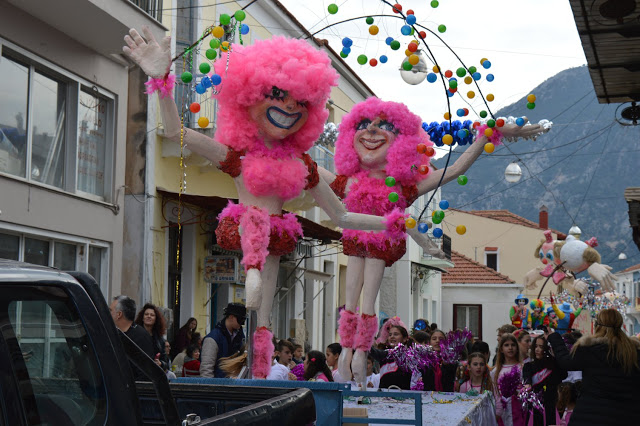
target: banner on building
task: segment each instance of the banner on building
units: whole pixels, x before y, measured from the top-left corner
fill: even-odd
[[[238,257],[234,256],[207,256],[204,260],[204,281],[212,283],[236,283],[238,279]]]

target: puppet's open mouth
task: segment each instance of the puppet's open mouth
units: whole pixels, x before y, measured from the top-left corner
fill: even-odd
[[[359,140],[360,142],[366,149],[371,150],[375,150],[382,146],[386,143],[386,139],[372,139],[360,138]]]
[[[276,107],[271,107],[267,109],[267,117],[270,122],[275,126],[279,128],[286,129],[292,128],[301,117],[303,113],[297,112],[299,113],[289,114],[282,110]]]

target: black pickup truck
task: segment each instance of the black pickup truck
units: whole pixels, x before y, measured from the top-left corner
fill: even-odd
[[[169,384],[163,371],[126,336],[115,327],[106,302],[93,278],[86,273],[66,272],[0,259],[0,426],[114,425],[118,426],[141,425],[301,425],[313,423],[315,419],[314,397],[308,389],[282,389],[255,387]],[[142,370],[150,382],[134,382],[129,360]]]

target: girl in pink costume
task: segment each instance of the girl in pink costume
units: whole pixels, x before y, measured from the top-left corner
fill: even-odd
[[[228,249],[242,249],[246,278],[247,309],[258,310],[258,328],[254,336],[253,376],[263,378],[269,374],[272,350],[272,333],[268,329],[275,290],[280,256],[293,250],[303,230],[293,214],[282,214],[283,203],[307,190],[338,226],[345,228],[384,230],[386,225],[379,218],[349,213],[325,182],[319,178],[315,164],[306,153],[322,132],[328,113],[325,107],[332,86],[337,85],[337,76],[327,55],[313,48],[305,41],[276,37],[245,47],[233,44],[228,55],[215,63],[215,71],[223,80],[216,95],[219,111],[215,140],[182,126],[176,105],[170,95],[175,77],[169,73],[171,64],[170,36],[157,43],[148,28],[143,28],[146,41],[133,28],[125,38],[124,52],[152,78],[147,84],[148,88],[160,90],[160,108],[166,137],[177,142],[182,140],[185,147],[207,159],[233,178],[239,197],[239,204],[230,203],[219,216],[218,243]]]
[[[418,153],[417,146],[422,143],[427,147],[433,145],[421,126],[422,120],[403,104],[394,102],[385,102],[377,98],[370,98],[354,107],[342,120],[336,146],[335,160],[337,176],[326,170],[319,168],[321,175],[344,202],[350,212],[367,213],[381,216],[390,214],[395,208],[406,209],[419,197],[437,188],[441,178],[443,184],[455,179],[467,170],[481,153],[487,140],[484,135],[462,154],[455,164],[448,168],[444,177],[445,170],[430,171],[428,156]],[[403,231],[393,235],[371,232],[345,230],[343,234],[344,253],[348,255],[346,305],[340,317],[338,330],[343,348],[340,356],[338,368],[342,377],[353,376],[358,383],[362,383],[366,377],[367,352],[372,344],[378,327],[374,306],[381,284],[384,268],[390,266],[402,257],[406,250],[406,236]],[[539,134],[545,130],[539,125],[529,125],[522,127],[507,123],[494,137],[501,135],[508,137],[527,137]],[[444,256],[425,234],[420,234],[415,227],[406,231],[429,253],[439,257]],[[360,316],[355,313],[356,304],[362,292],[363,298]],[[394,177],[396,184],[392,187],[385,186],[386,177]],[[398,193],[398,201],[393,203],[388,200],[390,192]]]

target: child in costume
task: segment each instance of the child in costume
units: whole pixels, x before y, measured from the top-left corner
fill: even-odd
[[[422,120],[401,103],[383,101],[377,98],[370,98],[353,107],[342,119],[336,144],[335,160],[337,176],[321,167],[320,173],[351,212],[360,212],[382,216],[390,214],[397,208],[406,209],[419,197],[456,178],[467,170],[481,153],[487,140],[482,127],[478,131],[482,136],[447,170],[432,171],[426,153],[432,144],[428,136],[421,126]],[[374,304],[380,288],[385,267],[389,267],[403,256],[406,250],[406,237],[403,231],[394,235],[346,230],[343,234],[343,249],[348,258],[346,285],[346,305],[340,316],[338,331],[343,348],[338,367],[343,378],[353,375],[357,383],[364,383],[367,353],[373,343],[377,328]],[[497,143],[502,133],[506,137],[532,136],[547,130],[540,125],[528,126],[505,125],[500,131],[495,130],[493,142]],[[442,258],[442,253],[429,238],[415,227],[406,230],[429,254]],[[361,293],[363,297],[360,316],[354,312]],[[388,195],[393,192],[398,200],[391,203]],[[424,153],[417,152],[420,144]]]
[[[514,301],[516,305],[511,307],[510,312],[510,318],[514,326],[520,329],[525,329],[530,328],[530,324],[532,323],[531,316],[531,312],[527,306],[529,302],[528,298],[521,294],[519,294]]]
[[[245,47],[233,44],[223,58],[215,63],[215,72],[223,78],[215,93],[219,108],[215,140],[182,126],[176,104],[170,97],[175,78],[170,72],[171,60],[170,37],[166,37],[158,44],[148,28],[143,28],[146,42],[134,28],[126,35],[124,51],[151,79],[147,84],[149,93],[160,90],[159,100],[165,136],[204,157],[233,178],[239,197],[239,204],[230,203],[220,214],[217,235],[219,244],[226,249],[242,249],[246,278],[245,282],[247,309],[258,310],[258,328],[254,336],[253,376],[261,379],[268,375],[273,351],[272,334],[269,330],[271,309],[276,287],[280,256],[292,251],[302,234],[302,228],[293,214],[283,214],[282,208],[285,202],[298,196],[306,189],[337,225],[343,228],[382,230],[397,227],[392,217],[388,228],[381,218],[349,213],[318,174],[316,166],[306,152],[322,132],[328,113],[325,107],[332,87],[337,85],[337,76],[327,55],[315,49],[305,41],[280,37],[259,41]]]
[[[530,315],[531,319],[531,328],[535,330],[539,328],[538,327],[543,325],[546,314],[545,313],[545,304],[543,300],[537,299],[533,299],[530,303],[530,307],[532,311]]]
[[[544,325],[548,327],[555,329],[553,330],[557,329],[558,325],[558,317],[556,313],[556,312],[552,306],[548,306],[550,307],[547,307],[547,316],[546,314],[543,326]]]
[[[517,339],[511,334],[506,334],[501,337],[497,357],[495,368],[491,371],[491,379],[495,383],[494,392],[496,403],[496,416],[501,420],[503,425],[507,426],[511,426],[515,424],[524,424],[524,414],[522,411],[522,406],[516,397],[517,390],[521,383],[522,373],[522,369],[519,349]]]
[[[493,385],[487,365],[485,357],[482,353],[476,352],[469,355],[467,367],[465,370],[464,375],[466,379],[460,386],[459,391],[461,393],[466,393],[472,391],[476,392],[479,394],[488,391],[493,391]]]

